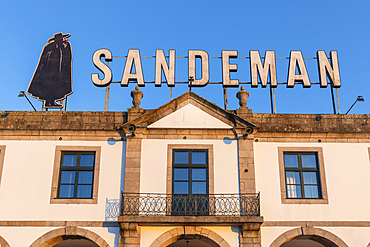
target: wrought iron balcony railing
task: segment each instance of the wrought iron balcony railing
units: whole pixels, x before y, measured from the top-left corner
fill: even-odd
[[[260,216],[260,202],[259,193],[247,194],[220,194],[198,195],[188,195],[184,194],[178,195],[156,194],[142,194],[122,193],[120,215],[125,216]]]

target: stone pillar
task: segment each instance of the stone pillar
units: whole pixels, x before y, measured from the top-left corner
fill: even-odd
[[[135,137],[133,138],[128,138],[127,140],[126,155],[125,174],[124,187],[124,192],[133,193],[140,193],[140,180],[141,158],[141,149],[142,139],[140,139]]]
[[[255,178],[254,155],[253,140],[254,142],[254,134],[250,134],[244,139],[240,139],[238,140],[239,150],[238,149],[239,155],[239,169],[240,179],[239,177],[240,185],[240,192],[243,193],[256,193]]]
[[[261,242],[260,227],[260,223],[244,223],[242,227],[242,233],[240,236],[240,247],[261,247]]]
[[[118,247],[140,247],[140,225],[139,227],[137,223],[121,223],[121,230],[120,234]]]

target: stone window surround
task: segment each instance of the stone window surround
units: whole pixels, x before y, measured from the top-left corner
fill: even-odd
[[[280,178],[281,200],[282,204],[328,204],[327,188],[325,172],[324,165],[323,152],[322,147],[278,147],[279,171]],[[284,152],[317,152],[318,156],[319,167],[318,167],[320,178],[320,183],[322,195],[322,199],[308,198],[286,198],[286,184],[285,177],[284,156]]]
[[[213,145],[211,144],[168,144],[167,153],[167,171],[166,190],[166,194],[168,195],[172,194],[172,165],[173,157],[172,159],[174,149],[207,149],[208,151],[208,156],[209,184],[209,194],[214,194],[214,164]]]
[[[100,166],[101,146],[56,146],[55,149],[54,165],[53,172],[50,203],[53,204],[97,204],[98,198],[98,193]],[[93,194],[93,198],[89,199],[77,199],[73,198],[69,199],[64,199],[66,198],[61,199],[57,198],[58,185],[59,180],[59,176],[61,161],[61,155],[63,151],[95,151],[95,162],[94,171]]]
[[[6,146],[4,145],[0,145],[0,185],[1,183],[2,173],[3,169],[5,154]]]

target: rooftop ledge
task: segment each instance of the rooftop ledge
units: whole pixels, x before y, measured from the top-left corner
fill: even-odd
[[[0,111],[0,130],[26,130],[30,131],[35,130],[57,130],[94,131],[113,131],[119,126],[127,122],[127,112],[60,112],[52,111],[46,112],[12,111],[8,112]],[[279,114],[257,113],[253,113],[243,116],[239,116],[258,127],[258,132],[289,132],[310,133],[314,132],[319,133],[370,133],[370,114]]]

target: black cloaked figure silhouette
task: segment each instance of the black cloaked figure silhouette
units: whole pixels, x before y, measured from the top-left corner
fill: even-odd
[[[62,108],[61,104],[56,103],[57,100],[62,100],[73,92],[72,89],[72,53],[71,46],[67,39],[71,35],[69,34],[56,33],[52,38],[48,39],[48,43],[44,47],[38,64],[28,88],[27,91],[30,95],[40,100],[44,101],[44,108]]]

